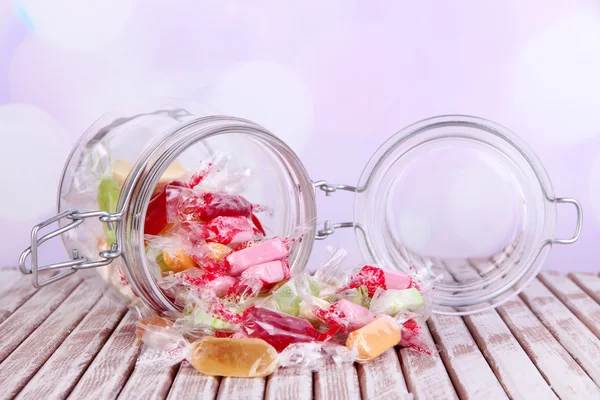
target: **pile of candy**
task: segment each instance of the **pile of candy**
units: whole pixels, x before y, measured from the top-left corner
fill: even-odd
[[[215,184],[203,184],[220,173],[214,162],[185,181],[186,170],[176,162],[162,176],[147,209],[145,224],[146,251],[149,264],[154,266],[158,285],[172,301],[183,309],[183,315],[147,316],[139,322],[138,336],[145,344],[140,362],[163,365],[187,360],[202,373],[212,375],[246,377],[267,376],[279,366],[298,365],[316,369],[327,359],[364,362],[373,359],[398,343],[428,352],[428,348],[419,338],[419,326],[413,318],[426,312],[424,293],[428,285],[417,277],[366,265],[352,272],[341,268],[344,250],[336,250],[314,276],[291,270],[288,261],[291,245],[302,238],[269,237],[257,214],[269,212],[267,207],[252,204],[240,194],[215,189]],[[108,211],[115,207],[119,189],[132,166],[129,162],[119,161],[112,167],[112,176],[101,180],[97,200]],[[107,231],[106,242],[114,240]]]

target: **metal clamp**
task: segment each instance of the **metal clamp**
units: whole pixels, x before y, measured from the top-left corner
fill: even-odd
[[[575,206],[577,213],[577,221],[575,233],[573,237],[569,239],[557,239],[555,238],[551,240],[552,243],[561,244],[571,244],[575,242],[579,239],[581,233],[583,221],[583,212],[581,204],[575,199],[571,198],[556,198],[554,203],[565,203],[572,204]]]
[[[72,260],[41,266],[38,265],[38,247],[48,240],[77,227],[83,223],[86,218],[91,218],[98,217],[102,222],[106,223],[111,230],[115,229],[115,223],[121,219],[121,214],[113,214],[103,211],[94,211],[81,213],[75,210],[68,210],[57,215],[37,225],[32,229],[31,236],[31,246],[22,253],[19,260],[19,265],[20,271],[24,274],[31,274],[33,286],[37,288],[50,284],[74,273],[80,269],[85,269],[108,265],[113,259],[117,258],[121,255],[121,251],[117,243],[113,243],[110,249],[99,252],[99,255],[101,259],[97,261],[89,261],[87,258],[80,256],[77,248],[73,250]],[[40,230],[62,219],[64,217],[73,221],[39,238],[38,237]],[[40,271],[46,270],[64,270],[46,280],[40,280],[38,275]],[[26,258],[31,255],[31,263],[30,267],[26,267]]]
[[[317,240],[321,240],[325,239],[334,233],[336,229],[345,228],[351,228],[355,226],[353,222],[332,223],[328,220],[325,220],[323,226],[324,227],[316,232],[315,239]],[[320,189],[325,192],[326,196],[330,197],[332,193],[341,190],[353,192],[357,192],[357,188],[353,186],[341,184],[330,184],[324,180],[313,182],[315,189]]]

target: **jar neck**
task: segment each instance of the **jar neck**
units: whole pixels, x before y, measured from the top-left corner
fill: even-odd
[[[274,210],[277,220],[277,226],[274,233],[282,237],[298,237],[291,245],[289,261],[293,270],[303,270],[307,263],[313,245],[316,228],[316,209],[314,188],[306,170],[295,153],[281,140],[260,126],[249,121],[231,117],[215,116],[196,119],[182,124],[160,135],[143,153],[135,164],[124,184],[118,206],[123,213],[123,219],[118,233],[123,244],[123,255],[126,266],[125,273],[134,291],[147,305],[159,312],[169,311],[180,312],[180,307],[173,303],[158,286],[156,272],[146,257],[144,238],[144,224],[147,208],[159,179],[170,164],[193,146],[202,146],[203,153],[212,154],[222,151],[214,144],[247,140],[253,143],[261,152],[258,158],[264,157],[263,162],[268,163],[269,176],[261,176],[263,184],[275,187],[276,199],[279,207]]]

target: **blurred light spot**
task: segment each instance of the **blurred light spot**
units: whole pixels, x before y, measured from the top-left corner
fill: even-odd
[[[575,140],[583,140],[597,135],[600,124],[600,34],[600,14],[591,10],[586,13],[573,14],[561,20],[533,37],[519,58],[516,94],[523,112],[530,115],[530,120],[535,121],[540,131],[539,135],[548,138],[557,143],[571,143]],[[556,133],[549,136],[548,131]],[[543,128],[549,128],[545,133]]]
[[[135,0],[56,0],[52,1],[40,0],[18,0],[16,9],[21,18],[45,40],[60,48],[68,50],[79,51],[93,50],[105,47],[113,43],[127,26],[134,12],[135,6]]]
[[[23,8],[22,4],[20,0],[13,0],[14,8],[16,15],[21,18],[30,29],[33,29],[34,27],[33,23],[30,18],[26,11]]]
[[[211,102],[223,113],[249,119],[265,127],[281,138],[297,152],[303,150],[312,132],[314,121],[314,112],[311,92],[305,83],[283,66],[274,62],[264,61],[256,61],[237,64],[224,72],[218,80],[213,92]]]
[[[591,206],[592,213],[595,217],[598,222],[600,222],[600,152],[596,157],[592,165],[588,187],[589,193],[589,198]]]
[[[44,111],[34,106],[21,104],[0,105],[0,131],[3,137],[9,140],[1,147],[0,154],[3,167],[0,171],[0,177],[4,190],[0,217],[15,221],[29,221],[33,218],[48,216],[56,206],[56,194],[61,172],[72,147],[72,142],[58,123]]]

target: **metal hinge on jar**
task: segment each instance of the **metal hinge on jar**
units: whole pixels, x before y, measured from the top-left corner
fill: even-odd
[[[37,225],[32,229],[31,236],[31,246],[22,253],[19,260],[19,265],[20,271],[24,274],[31,274],[33,286],[37,288],[47,285],[61,279],[74,273],[78,270],[98,267],[108,265],[116,258],[120,257],[121,253],[120,247],[118,243],[113,243],[110,249],[99,252],[100,260],[94,261],[89,261],[86,257],[82,257],[76,248],[72,250],[72,260],[41,266],[38,265],[38,247],[48,240],[77,227],[83,223],[85,219],[98,217],[100,221],[106,223],[110,230],[115,230],[117,222],[122,218],[120,213],[113,214],[103,211],[79,212],[75,210],[68,210],[57,215]],[[49,233],[41,237],[38,237],[40,230],[62,219],[63,218],[70,219],[72,222]],[[39,279],[38,273],[47,270],[63,270],[63,271],[47,279],[43,280]],[[28,268],[25,263],[28,256],[31,256],[31,264]]]
[[[323,228],[318,230],[315,237],[316,240],[320,240],[328,238],[331,235],[338,229],[343,228],[352,228],[355,226],[355,222],[350,222],[332,223],[328,220],[324,220]],[[354,192],[358,189],[354,186],[339,184],[331,184],[326,181],[322,180],[320,181],[313,182],[315,189],[319,189],[325,192],[326,196],[331,196],[331,194],[339,190]]]

